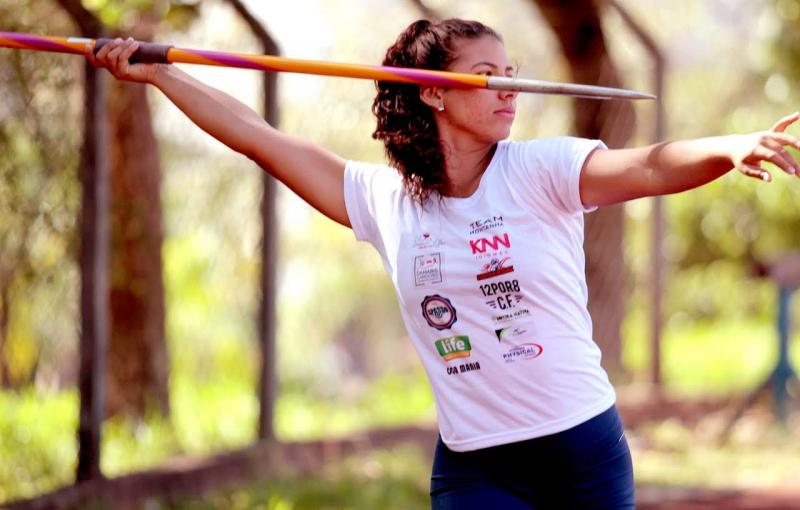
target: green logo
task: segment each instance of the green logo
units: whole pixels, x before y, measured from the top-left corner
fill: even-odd
[[[452,359],[459,358],[470,357],[471,345],[468,336],[454,336],[437,340],[435,343],[436,348],[439,354],[444,360],[448,361]]]

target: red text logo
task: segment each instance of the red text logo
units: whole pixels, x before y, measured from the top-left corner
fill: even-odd
[[[486,253],[488,247],[495,251],[499,250],[501,245],[506,248],[510,248],[510,240],[508,234],[504,233],[502,237],[495,235],[490,239],[486,238],[481,238],[474,240],[470,240],[469,244],[473,254],[479,254]]]

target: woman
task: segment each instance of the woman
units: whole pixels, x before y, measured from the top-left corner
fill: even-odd
[[[516,93],[379,83],[373,110],[379,122],[373,136],[383,141],[392,167],[347,161],[324,149],[276,130],[245,105],[168,65],[128,65],[137,42],[116,40],[88,58],[121,79],[153,84],[205,131],[253,160],[329,218],[353,229],[357,239],[369,241],[378,251],[396,288],[405,325],[427,372],[436,400],[440,431],[431,480],[432,507],[436,509],[634,508],[634,484],[630,453],[615,405],[615,394],[600,364],[600,353],[592,337],[584,273],[583,214],[603,205],[695,188],[736,168],[750,177],[771,180],[759,163],[769,161],[787,173],[797,174],[800,167],[783,146],[800,147],[798,140],[782,132],[800,116],[786,116],[771,131],[666,143],[635,149],[607,150],[601,141],[562,137],[522,142],[506,142],[515,114]],[[496,32],[480,23],[453,19],[437,23],[418,21],[408,27],[387,52],[384,64],[471,73],[511,75],[514,69]]]

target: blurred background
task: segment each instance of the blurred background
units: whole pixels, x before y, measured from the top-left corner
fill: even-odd
[[[257,440],[258,336],[262,171],[197,129],[154,89],[133,99],[110,83],[108,113],[113,141],[110,292],[112,328],[101,468],[108,478],[156,466],[179,454],[201,455],[243,447]],[[617,267],[601,256],[586,268],[599,274],[593,314],[631,438],[637,481],[641,486],[757,490],[788,487],[800,481],[800,423],[795,412],[780,424],[766,399],[746,411],[723,443],[719,440],[735,407],[769,375],[777,359],[777,285],[766,275],[770,262],[800,248],[800,182],[772,168],[775,181],[767,185],[734,172],[701,189],[664,198],[663,275],[660,380],[655,382],[652,366],[652,199],[631,202],[618,209],[618,216],[586,241],[619,252]],[[79,228],[83,58],[0,49],[0,414],[0,502],[33,497],[73,482],[77,457],[80,308]],[[342,437],[372,428],[435,423],[435,411],[427,382],[401,324],[391,285],[370,245],[355,242],[351,231],[321,216],[283,187],[278,187],[276,227],[278,231],[275,436],[283,442]],[[594,3],[605,45],[600,79],[637,90],[654,91],[654,61],[625,17],[651,36],[666,62],[662,137],[671,139],[763,130],[798,108],[800,96],[793,87],[800,73],[800,0],[619,1]],[[410,22],[427,14],[478,19],[500,31],[524,78],[579,82],[554,28],[565,11],[537,1],[361,0],[266,2],[242,2],[270,33],[286,57],[379,64],[385,50]],[[426,508],[430,450],[409,445],[336,461],[314,476],[266,480],[181,503],[152,501],[153,505],[206,508]],[[371,139],[373,82],[282,73],[278,78],[279,126],[354,160],[383,161],[383,146]],[[78,3],[112,32],[186,47],[260,53],[258,41],[227,0],[85,0]],[[585,132],[585,115],[610,115],[564,97],[520,95],[513,140]],[[77,2],[2,0],[0,30],[62,36],[79,35],[67,8]],[[261,74],[250,71],[182,65],[183,70],[261,110]],[[648,144],[656,140],[657,104],[637,101],[620,131],[608,134],[618,147]],[[798,367],[797,335],[792,332],[790,358]],[[135,242],[149,235],[144,249]]]

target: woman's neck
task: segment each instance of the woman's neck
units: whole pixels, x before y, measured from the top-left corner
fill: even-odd
[[[443,143],[446,170],[449,183],[446,196],[460,198],[469,197],[477,190],[482,176],[491,161],[498,143],[487,145],[483,144],[459,148],[452,145]]]

